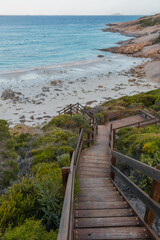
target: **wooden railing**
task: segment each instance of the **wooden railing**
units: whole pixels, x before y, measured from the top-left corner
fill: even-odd
[[[116,151],[112,150],[111,151],[111,179],[112,177],[113,181],[116,174],[135,194],[145,205],[146,206],[146,210],[144,219],[147,224],[151,227],[153,223],[155,216],[156,216],[160,218],[160,206],[158,202],[159,202],[160,198],[160,166],[157,166],[157,168],[154,168],[150,166],[132,158],[124,155]],[[150,196],[147,194],[126,176],[116,167],[117,159],[123,162],[133,168],[136,169],[149,177],[153,179],[152,185],[151,192]]]
[[[151,227],[153,223],[155,216],[156,216],[160,217],[160,206],[158,202],[159,202],[160,198],[160,167],[159,165],[155,168],[152,167],[139,161],[115,151],[116,133],[120,128],[129,127],[142,127],[155,124],[160,124],[160,119],[158,119],[152,115],[142,110],[142,114],[146,114],[149,119],[120,127],[114,129],[112,123],[110,126],[109,140],[109,144],[111,149],[111,177],[114,182],[115,175],[117,175],[135,194],[145,205],[146,206],[146,210],[144,218],[144,221]],[[117,160],[121,161],[133,168],[136,169],[151,178],[152,178],[152,184],[150,196],[148,195],[134,183],[126,176],[116,167],[117,163]]]
[[[71,162],[70,167],[68,167],[62,168],[63,189],[64,199],[63,207],[62,211],[58,236],[57,240],[73,240],[73,236],[74,218],[74,211],[73,213],[74,207],[74,192],[75,174],[77,170],[81,153],[83,148],[83,145],[87,143],[88,148],[89,147],[91,142],[94,142],[97,133],[98,127],[96,123],[94,116],[91,120],[92,131],[87,130],[82,128],[80,128],[79,136],[76,148],[76,150],[70,154],[71,158]],[[87,140],[84,140],[84,133],[87,133]]]
[[[76,114],[80,114],[84,115],[84,116],[88,122],[92,117],[93,120],[93,116],[94,117],[97,124],[98,124],[99,120],[98,117],[96,117],[94,113],[88,109],[83,106],[82,106],[79,102],[75,104],[70,104],[65,107],[59,111],[58,110],[59,115],[64,114],[69,114],[71,115]]]
[[[140,105],[142,106],[138,106],[122,110],[115,111],[109,112],[106,114],[106,122],[112,120],[123,117],[127,115],[128,116],[130,116],[134,114],[134,115],[140,113],[140,110],[144,108],[144,105]]]

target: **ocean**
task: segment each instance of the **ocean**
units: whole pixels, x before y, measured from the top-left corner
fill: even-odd
[[[47,66],[53,66],[59,64],[75,63],[81,61],[94,61],[100,53],[98,49],[114,46],[116,42],[128,39],[130,37],[123,36],[118,33],[103,32],[102,29],[106,27],[105,24],[110,23],[129,21],[137,19],[142,16],[0,16],[0,73],[15,71],[26,70]],[[110,53],[103,53],[106,55]]]

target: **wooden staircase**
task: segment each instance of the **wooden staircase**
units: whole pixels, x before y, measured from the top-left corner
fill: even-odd
[[[117,132],[122,127],[128,126],[133,127],[141,127],[156,124],[160,124],[160,119],[155,118],[143,110],[133,111],[129,109],[123,113],[123,111],[109,113],[106,118],[108,120],[107,125],[98,125],[98,135],[96,135],[97,131],[97,125],[95,117],[90,121],[93,133],[91,133],[92,139],[89,138],[90,133],[84,129],[81,129],[76,149],[71,158],[71,164],[69,168],[62,170],[64,191],[65,193],[63,208],[58,236],[57,240],[109,240],[113,239],[116,240],[121,239],[125,240],[138,239],[136,240],[149,239],[160,240],[160,239],[154,232],[151,227],[155,216],[160,217],[160,207],[158,203],[160,196],[160,168],[154,168],[137,160],[124,155],[114,150]],[[116,159],[138,170],[153,179],[151,193],[150,197],[136,185],[116,167]],[[132,205],[117,186],[114,180],[115,175],[125,183],[146,206],[145,218],[143,219],[137,212]],[[74,197],[74,183],[76,172],[79,177],[80,193],[77,198],[75,204]],[[84,139],[83,134],[84,132],[88,133],[87,141]],[[128,111],[131,116],[122,118]],[[83,150],[84,143],[88,145],[88,149]],[[72,105],[70,113],[73,114],[73,107]],[[92,141],[92,146],[89,145]]]
[[[75,219],[74,222],[74,240],[78,240],[95,239],[95,240],[102,239],[151,239],[148,231],[141,220],[113,183],[110,179],[110,149],[106,147],[108,144],[109,134],[108,130],[106,126],[99,126],[98,130],[99,134],[94,145],[88,149],[82,152],[80,159],[78,170],[79,179],[81,191],[78,197],[76,206],[74,212]]]

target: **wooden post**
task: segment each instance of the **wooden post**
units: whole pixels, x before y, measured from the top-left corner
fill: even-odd
[[[63,189],[63,195],[65,198],[65,194],[67,185],[68,176],[70,172],[70,167],[63,167],[62,170],[62,175]]]
[[[79,111],[79,101],[77,104],[77,115]]]
[[[90,133],[88,133],[87,136],[87,140],[90,140]],[[88,142],[87,145],[88,149],[90,146],[90,142]]]
[[[79,127],[79,135],[81,132],[82,127]]]
[[[151,190],[150,197],[157,202],[159,202],[160,196],[160,183],[154,180],[153,179]],[[151,227],[152,227],[155,216],[155,215],[147,206],[144,218],[144,221]],[[160,170],[160,165],[157,165],[156,169]]]
[[[113,150],[115,146],[116,136],[116,129],[112,129],[113,133]]]
[[[72,117],[72,104],[70,104],[70,113]]]
[[[116,157],[114,157],[112,156],[111,160],[111,164],[116,167]],[[113,171],[111,171],[111,177],[114,182],[115,176],[115,175]],[[116,149],[113,150],[116,151]]]
[[[74,150],[70,150],[70,163],[72,159],[72,157]]]

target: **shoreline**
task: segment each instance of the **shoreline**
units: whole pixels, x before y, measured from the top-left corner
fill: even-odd
[[[157,66],[160,66],[160,14],[158,14],[153,16],[141,18],[137,20],[129,22],[122,22],[114,24],[105,24],[109,27],[102,30],[105,32],[111,32],[120,33],[120,34],[133,37],[132,39],[125,41],[118,42],[119,46],[109,48],[101,49],[99,50],[102,51],[106,51],[114,53],[125,54],[125,55],[135,57],[150,58],[150,60],[144,64],[140,66],[139,65],[139,70],[137,67],[137,74],[143,70],[143,77],[145,77],[148,81],[152,81],[159,84],[160,82],[160,68]],[[152,26],[145,26],[145,27],[142,25],[147,24],[148,19],[153,19],[153,21],[157,21],[159,23]],[[157,19],[159,20],[154,20]]]
[[[93,107],[106,101],[114,98],[118,98],[125,95],[132,95],[151,90],[157,89],[159,86],[157,82],[152,82],[145,77],[141,66],[147,66],[146,63],[149,59],[131,54],[125,55],[123,52],[119,54],[115,51],[112,52],[117,54],[106,53],[104,57],[95,59],[76,62],[53,65],[36,68],[29,70],[19,71],[0,74],[0,95],[1,99],[0,108],[0,118],[8,121],[11,127],[17,124],[25,124],[31,126],[43,125],[49,121],[53,116],[57,115],[57,111],[70,103],[79,102],[83,105],[87,105]],[[125,48],[126,44],[138,38],[134,38],[118,43]],[[109,24],[109,25],[117,29],[117,25],[126,24],[124,21],[123,23]],[[110,49],[119,49],[119,47],[113,47],[106,50],[106,51],[110,51]],[[148,69],[148,75],[152,72]],[[120,31],[116,29],[115,31]]]
[[[41,125],[49,121],[53,116],[57,115],[58,110],[68,104],[75,102],[79,102],[83,105],[94,106],[112,98],[117,98],[127,94],[132,95],[144,91],[144,92],[158,88],[155,84],[151,84],[144,79],[133,78],[129,72],[131,68],[145,62],[147,60],[123,56],[125,55],[113,54],[107,59],[89,64],[70,66],[62,68],[42,70],[37,70],[33,72],[17,73],[5,76],[6,78],[0,76],[0,95],[2,100],[0,106],[0,112],[1,110],[0,118],[9,121],[10,126],[14,126],[15,124],[22,123],[31,126]]]

